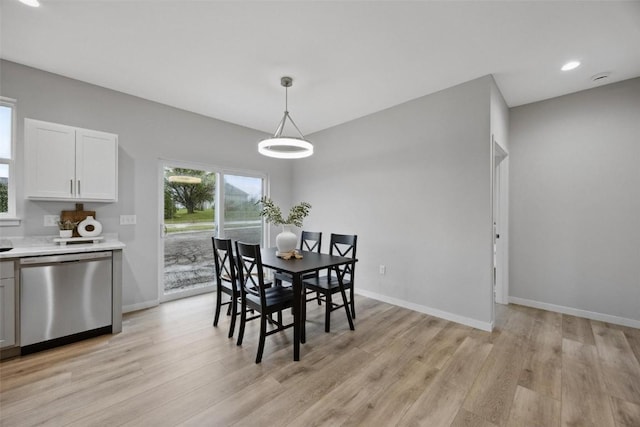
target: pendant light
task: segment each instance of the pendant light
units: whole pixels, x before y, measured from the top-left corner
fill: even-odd
[[[285,76],[281,78],[281,84],[285,89],[285,109],[284,114],[273,136],[259,142],[258,147],[259,153],[270,157],[285,159],[294,159],[308,157],[313,154],[313,145],[307,141],[291,117],[288,111],[288,88],[292,86],[293,78]],[[282,135],[287,120],[289,120],[299,135],[299,137],[287,136]]]

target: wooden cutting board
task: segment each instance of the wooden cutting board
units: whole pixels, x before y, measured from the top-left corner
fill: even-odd
[[[82,203],[76,203],[76,210],[72,211],[61,211],[60,218],[61,221],[68,220],[75,222],[79,222],[83,220],[88,216],[92,216],[95,220],[96,216],[95,211],[85,211]],[[73,237],[81,237],[78,232],[76,227],[73,231]]]

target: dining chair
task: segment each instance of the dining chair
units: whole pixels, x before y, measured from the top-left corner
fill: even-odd
[[[236,264],[232,249],[233,245],[231,239],[221,239],[212,237],[215,270],[217,286],[216,305],[213,326],[217,326],[222,305],[228,305],[227,312],[227,316],[231,315],[231,319],[228,337],[232,337],[235,329],[236,317],[238,312],[237,305],[240,299],[241,295],[236,273]],[[222,302],[222,294],[224,293],[230,297],[230,301]]]
[[[293,326],[293,322],[284,326],[282,322],[282,311],[293,306],[293,291],[290,287],[270,286],[264,281],[264,271],[261,258],[260,245],[235,242],[238,268],[238,279],[241,286],[241,307],[240,324],[237,345],[242,345],[246,322],[258,318],[260,319],[260,335],[256,363],[261,362],[266,336],[282,331]],[[256,310],[260,314],[247,319],[247,309]],[[267,331],[267,322],[276,326],[273,330]],[[271,315],[278,312],[278,320],[273,320]]]
[[[314,251],[319,253],[321,249],[322,237],[322,232],[317,232],[305,231],[303,230],[301,234],[300,246],[300,250],[313,252]]]
[[[300,250],[321,253],[322,232],[318,232],[302,231],[300,245]],[[305,274],[302,278],[305,279],[317,278],[320,272],[316,271]],[[316,292],[316,297],[319,306],[321,304],[320,299],[320,295]],[[311,291],[304,290],[306,294],[311,293]]]
[[[315,277],[303,279],[303,285],[308,293],[316,293],[315,297],[307,300],[307,302],[317,300],[319,304],[321,301],[325,303],[325,332],[330,332],[330,318],[331,312],[338,309],[346,306],[351,312],[351,316],[354,320],[356,316],[355,309],[354,294],[355,262],[336,267],[328,270],[326,276]],[[331,233],[329,254],[356,259],[357,235],[349,235],[335,234]],[[336,293],[341,293],[342,304],[335,303],[332,299],[332,295]],[[342,279],[342,288],[338,278]],[[349,293],[348,299],[346,293],[347,289]],[[306,310],[302,310],[304,317]]]

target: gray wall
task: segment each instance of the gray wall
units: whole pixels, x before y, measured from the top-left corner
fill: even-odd
[[[509,137],[508,133],[509,121],[509,109],[500,91],[492,77],[490,86],[491,94],[490,102],[491,104],[491,116],[490,121],[491,129],[491,133],[494,137],[497,143],[507,152],[509,151]]]
[[[512,109],[510,113],[511,224],[510,285],[512,301],[574,313],[581,315],[640,326],[640,78],[610,85]]]
[[[492,78],[487,76],[312,135],[315,146],[314,157],[294,163],[293,199],[309,201],[313,206],[312,214],[305,223],[305,229],[325,232],[323,249],[327,251],[330,232],[358,235],[358,258],[356,286],[361,293],[464,323],[487,329],[492,321],[491,280],[491,203],[490,94]],[[387,267],[386,275],[379,275],[380,264]]]
[[[266,158],[257,153],[256,143],[265,136],[260,132],[170,107],[3,60],[0,64],[0,95],[17,99],[18,126],[17,143],[17,214],[23,219],[21,227],[3,227],[0,231],[3,236],[54,235],[58,230],[43,226],[43,215],[73,209],[75,204],[68,202],[37,202],[25,200],[23,190],[23,129],[25,117],[119,134],[119,200],[116,204],[85,203],[85,209],[96,210],[96,216],[103,224],[103,232],[118,234],[127,247],[124,251],[123,306],[131,308],[157,303],[158,295],[159,195],[159,159],[188,161],[239,170],[261,172],[269,175],[273,199],[284,204],[290,203],[292,169],[289,162]],[[120,214],[136,214],[138,224],[134,226],[119,226]],[[216,96],[204,92],[202,96]]]

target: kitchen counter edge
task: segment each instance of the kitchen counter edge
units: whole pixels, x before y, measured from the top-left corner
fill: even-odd
[[[60,245],[54,243],[50,244],[44,244],[41,246],[34,245],[13,247],[10,251],[0,252],[0,260],[6,260],[33,256],[48,255],[63,254],[82,253],[113,250],[121,250],[127,246],[118,240],[108,240],[104,242]]]

